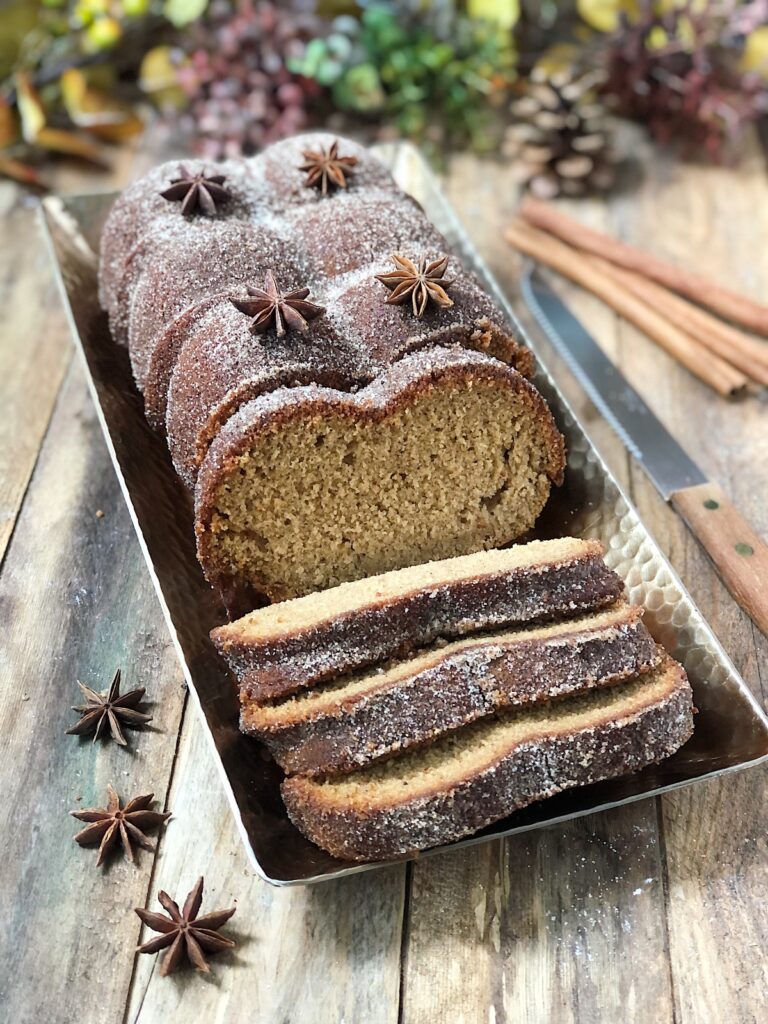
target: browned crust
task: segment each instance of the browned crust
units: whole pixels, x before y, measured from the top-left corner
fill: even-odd
[[[416,798],[386,806],[338,807],[324,800],[322,786],[300,775],[287,779],[281,788],[290,819],[308,838],[335,856],[356,861],[389,859],[447,843],[474,832],[534,802],[573,787],[635,772],[674,753],[693,732],[693,710],[691,690],[681,666],[674,666],[674,685],[665,697],[621,718],[611,719],[609,709],[602,720],[565,735],[548,735],[513,746],[485,770]]]
[[[172,385],[169,391],[167,426],[168,441],[176,471],[187,487],[194,490],[198,470],[212,442],[228,419],[244,404],[281,388],[307,387],[313,385],[339,391],[349,388],[349,380],[341,373],[330,370],[322,371],[309,365],[288,364],[273,368],[263,376],[243,380],[227,392],[223,400],[213,408],[201,429],[194,438],[184,438],[184,442],[193,442],[194,447],[187,443],[176,443],[174,435]]]
[[[362,387],[370,383],[371,377],[363,375],[362,368],[360,378],[352,381],[344,371],[321,370],[316,367],[287,364],[274,370],[269,378],[254,378],[243,380],[228,390],[223,399],[213,407],[193,439],[194,449],[185,459],[179,460],[171,445],[175,465],[181,477],[190,488],[194,487],[197,474],[211,444],[229,418],[248,402],[268,392],[284,386],[291,387],[314,384],[347,393],[354,387]],[[398,359],[422,349],[452,345],[489,355],[511,366],[527,379],[535,372],[533,356],[529,349],[517,343],[514,337],[484,317],[470,325],[459,325],[438,331],[422,339],[415,339],[412,346],[399,355]],[[166,384],[167,397],[172,405],[172,386]],[[172,434],[169,418],[168,427],[169,440]]]
[[[547,459],[544,471],[553,483],[561,485],[565,466],[565,442],[544,399],[529,381],[511,367],[497,360],[469,350],[437,348],[418,352],[399,361],[369,385],[353,395],[312,387],[275,392],[242,406],[227,422],[209,449],[200,469],[196,490],[196,525],[198,557],[209,581],[226,593],[235,583],[225,567],[217,565],[211,543],[212,524],[217,508],[216,498],[218,489],[228,477],[238,472],[238,459],[260,438],[283,429],[292,420],[302,418],[323,419],[332,414],[374,423],[408,406],[435,388],[450,387],[462,381],[489,381],[511,389],[522,397],[543,436]],[[272,601],[292,596],[271,580],[250,581],[254,589],[263,591]]]
[[[188,334],[190,326],[207,310],[227,296],[228,292],[219,292],[193,303],[181,313],[167,326],[158,339],[151,357],[144,385],[144,393],[145,415],[154,430],[163,433],[165,428],[168,394],[172,374],[179,354]]]
[[[312,775],[349,772],[399,751],[425,742],[505,707],[530,704],[617,683],[655,668],[663,657],[641,620],[641,610],[628,605],[622,618],[613,623],[593,627],[585,626],[547,638],[526,639],[524,634],[503,641],[494,636],[467,652],[447,652],[436,664],[390,684],[341,700],[311,717],[273,727],[260,727],[258,707],[245,696],[240,727],[262,739],[285,772]]]
[[[431,585],[410,591],[394,599],[376,603],[294,633],[261,643],[239,641],[231,625],[212,630],[212,640],[241,683],[244,694],[258,701],[276,699],[323,680],[394,657],[399,657],[442,638],[450,639],[485,630],[579,614],[611,604],[623,593],[624,585],[620,578],[604,564],[602,546],[596,541],[586,541],[584,554],[565,562],[543,562],[513,570],[471,577],[445,585]]]

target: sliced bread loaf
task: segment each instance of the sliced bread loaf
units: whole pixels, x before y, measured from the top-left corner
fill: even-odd
[[[442,638],[452,638],[484,630],[577,614],[613,603],[623,592],[623,582],[603,563],[603,550],[598,541],[566,538],[522,544],[505,550],[493,550],[428,563],[341,585],[333,589],[259,609],[234,622],[212,630],[211,638],[237,677],[247,699],[259,702],[280,698],[319,681],[404,654]]]
[[[683,668],[667,656],[658,669],[633,681],[522,711],[510,711],[471,724],[438,740],[433,744],[354,773],[317,780],[304,776],[289,777],[282,785],[283,796],[291,819],[306,836],[333,855],[350,860],[386,859],[433,847],[463,837],[527,805],[569,788],[632,772],[674,753],[690,736],[693,728],[691,691]]]
[[[662,655],[641,620],[642,611],[623,602],[587,617],[528,630],[501,633],[459,641],[425,652],[411,659],[307,691],[276,704],[261,706],[244,696],[241,719],[243,730],[257,734],[286,772],[312,775],[351,771],[400,750],[421,744],[506,706],[524,705],[626,680],[658,666]]]
[[[284,600],[404,566],[508,544],[531,528],[547,501],[552,484],[563,481],[565,443],[543,398],[524,377],[501,361],[463,348],[434,348],[407,355],[354,395],[320,387],[285,388],[246,402],[221,428],[200,466],[196,492],[198,556],[208,579],[233,601],[239,595],[263,593],[273,600]]]

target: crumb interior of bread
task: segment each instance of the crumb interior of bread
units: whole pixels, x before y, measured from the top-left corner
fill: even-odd
[[[407,565],[498,546],[514,539],[531,527],[549,497],[548,447],[542,426],[518,391],[493,381],[465,381],[429,390],[412,404],[370,423],[338,410],[321,417],[297,418],[263,437],[239,458],[238,468],[219,485],[211,525],[211,557],[216,564],[259,587],[262,581],[279,581],[286,596],[295,596]]]
[[[379,690],[386,689],[427,670],[459,654],[482,647],[507,648],[523,642],[535,642],[539,640],[568,643],[578,634],[594,635],[603,632],[608,638],[617,627],[639,619],[638,611],[622,600],[609,609],[575,619],[528,629],[500,631],[433,647],[410,658],[399,660],[387,666],[352,674],[268,705],[259,706],[253,701],[246,701],[244,713],[248,726],[259,729],[275,729],[312,718],[337,709],[341,703]]]
[[[592,555],[598,558],[602,552],[598,542],[569,537],[541,541],[537,540],[502,550],[488,550],[413,566],[342,584],[333,588],[258,609],[219,630],[221,634],[251,642],[266,641],[287,632],[295,632],[393,598],[404,598],[427,588],[452,584],[458,581],[477,578],[574,560]]]
[[[661,667],[630,682],[520,711],[504,712],[493,718],[481,720],[439,739],[431,746],[406,753],[392,760],[376,764],[346,776],[333,777],[317,781],[302,781],[303,785],[319,788],[318,796],[326,804],[349,806],[410,800],[437,787],[449,785],[491,766],[518,745],[544,737],[574,733],[594,727],[607,717],[613,720],[630,716],[670,695],[679,684],[679,676],[673,662],[666,660]]]

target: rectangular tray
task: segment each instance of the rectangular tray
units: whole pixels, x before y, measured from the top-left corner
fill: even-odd
[[[207,636],[226,617],[204,578],[195,555],[191,499],[174,473],[165,444],[147,425],[130,369],[127,351],[113,342],[97,300],[96,259],[101,228],[114,194],[45,199],[43,218],[76,345],[83,358],[90,387],[112,460],[192,696],[200,709],[231,807],[252,865],[259,875],[274,885],[306,884],[377,868],[383,864],[352,865],[329,856],[303,838],[288,820],[279,795],[280,772],[258,743],[238,732],[238,704],[233,685]],[[607,563],[625,580],[631,601],[645,606],[649,630],[687,669],[698,710],[693,738],[674,756],[642,772],[567,792],[531,806],[452,846],[465,846],[548,825],[663,792],[758,763],[768,757],[768,720],[569,408],[540,360],[536,383],[548,401],[568,444],[566,484],[554,492],[534,532],[542,538],[569,534],[600,539],[605,546]],[[474,270],[514,323],[517,319],[461,227],[419,152],[407,143],[378,148],[402,188],[416,198],[465,263]],[[535,340],[525,339],[537,356]]]

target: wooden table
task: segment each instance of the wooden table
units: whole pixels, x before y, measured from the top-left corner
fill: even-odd
[[[766,847],[766,771],[758,769],[550,829],[313,888],[273,889],[249,870],[194,709],[186,699],[180,671],[89,399],[29,200],[8,183],[0,183],[0,543],[3,628],[0,722],[0,1020],[30,1022],[193,1021],[262,1024],[384,1024],[617,1022],[742,1024],[767,1020],[768,862]],[[762,298],[768,294],[768,187],[763,160],[755,145],[738,171],[687,166],[641,152],[644,178],[632,191],[577,206],[578,216]],[[765,536],[768,532],[768,406],[755,398],[734,405],[718,398],[598,302],[564,285],[569,301],[665,423]],[[733,603],[686,530],[655,493],[554,354],[544,350],[557,379],[758,698],[768,696],[768,642]],[[159,887],[182,899],[200,873],[206,875],[206,907],[238,906],[228,931],[238,939],[236,954],[215,959],[210,977],[185,972],[162,980],[156,957],[132,957],[141,929],[132,907],[155,904]],[[102,803],[108,781],[125,797],[151,791],[174,812],[156,853],[96,870],[94,853],[71,842],[77,827],[68,810]],[[479,248],[504,285],[514,294],[517,266],[499,234],[516,201],[508,169],[467,156],[454,159],[444,178],[447,190]],[[127,686],[147,686],[155,721],[127,750],[65,736],[77,698],[76,678],[103,689],[119,664]],[[113,187],[153,161],[146,152],[124,152],[110,181],[67,170],[58,180],[63,190]]]

